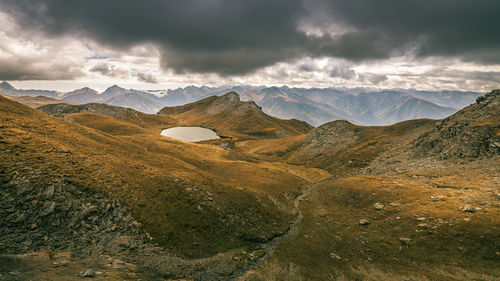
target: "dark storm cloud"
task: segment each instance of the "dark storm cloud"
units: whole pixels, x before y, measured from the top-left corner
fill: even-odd
[[[69,63],[58,64],[56,63],[52,64],[45,58],[36,57],[34,58],[20,58],[10,59],[0,58],[0,80],[70,80],[85,76],[78,65],[68,64]]]
[[[359,47],[367,46],[378,52],[380,56],[388,56],[402,50],[415,48],[415,54],[419,56],[455,56],[470,60],[480,61],[486,63],[500,63],[500,38],[498,28],[500,24],[500,18],[497,13],[500,9],[500,1],[494,0],[441,0],[427,1],[409,0],[405,1],[397,0],[359,0],[355,1],[343,0],[333,0],[321,2],[313,1],[316,9],[328,14],[338,22],[344,23],[352,26],[359,31],[348,34],[342,39],[337,42],[340,46],[350,45],[354,43]],[[363,56],[357,51],[344,50],[339,53],[355,59],[357,55]],[[350,38],[350,43],[344,39]]]
[[[114,0],[0,0],[0,8],[15,17],[23,27],[42,31],[51,36],[65,35],[69,34],[87,36],[112,47],[125,49],[140,43],[154,43],[160,47],[162,67],[173,69],[177,72],[214,72],[224,75],[247,73],[260,67],[305,56],[333,56],[355,61],[386,58],[411,52],[418,56],[452,56],[485,63],[500,63],[500,39],[498,35],[500,0],[419,0],[355,0],[251,0],[148,0],[136,1]],[[321,29],[334,25],[346,27],[347,32],[332,36],[308,36],[299,26],[304,25]]]

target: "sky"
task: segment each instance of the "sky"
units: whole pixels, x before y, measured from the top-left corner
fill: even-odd
[[[144,89],[165,89],[189,86],[256,85],[302,87],[363,87],[432,90],[457,90],[485,92],[500,87],[500,0],[230,0],[0,0],[0,80],[8,81],[16,87],[68,91],[87,86],[101,91],[114,84],[127,88]]]

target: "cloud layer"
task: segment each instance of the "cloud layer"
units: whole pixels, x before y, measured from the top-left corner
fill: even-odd
[[[367,0],[272,0],[173,0],[169,1],[147,0],[138,1],[108,0],[95,1],[83,0],[0,0],[0,8],[10,14],[22,27],[42,32],[48,36],[56,37],[76,34],[90,38],[113,48],[124,49],[144,43],[151,43],[157,45],[161,54],[161,62],[164,69],[171,69],[178,73],[191,72],[204,73],[211,72],[223,75],[245,74],[282,61],[288,61],[302,57],[335,57],[357,62],[378,59],[385,59],[398,55],[412,55],[418,57],[443,56],[459,57],[465,60],[483,63],[500,63],[500,38],[498,34],[500,1],[492,0],[459,1],[453,0],[419,1],[384,0],[377,1]]]

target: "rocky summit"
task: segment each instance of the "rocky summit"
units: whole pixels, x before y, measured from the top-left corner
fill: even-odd
[[[500,155],[500,90],[495,90],[485,95],[478,97],[475,104],[469,106],[451,116],[440,121],[432,130],[418,138],[414,143],[416,153],[422,155],[432,155],[443,159],[450,158],[466,158],[486,156]]]

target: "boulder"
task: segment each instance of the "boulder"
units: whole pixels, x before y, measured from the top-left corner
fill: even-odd
[[[469,212],[471,213],[476,212],[477,209],[468,204],[462,207],[463,212]]]
[[[360,225],[366,226],[370,224],[370,221],[369,221],[365,219],[361,219],[359,222],[359,226]]]
[[[402,242],[402,243],[407,245],[408,244],[413,241],[411,240],[413,239],[407,238],[402,237],[398,239]]]
[[[96,275],[95,271],[91,269],[89,269],[85,270],[82,274],[82,277],[87,278],[92,278],[96,276]]]

